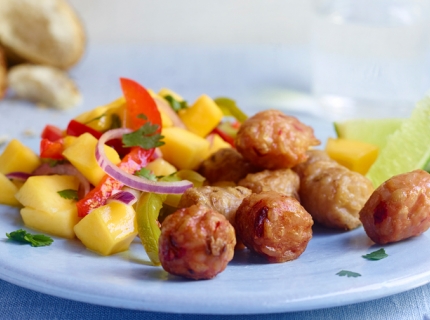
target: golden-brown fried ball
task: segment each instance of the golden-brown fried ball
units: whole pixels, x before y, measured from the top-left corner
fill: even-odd
[[[369,198],[374,189],[371,181],[359,173],[351,171],[332,160],[319,160],[314,158],[310,158],[309,162],[300,165],[300,186],[299,193],[301,203],[304,207],[312,216],[315,221],[327,227],[346,230],[351,230],[361,225],[359,218],[359,212]]]
[[[235,222],[235,216],[237,209],[242,202],[244,198],[250,195],[252,191],[244,187],[237,186],[235,187],[226,187],[204,186],[202,187],[195,187],[187,189],[182,196],[178,206],[180,208],[185,208],[195,204],[205,205],[220,213],[226,217],[233,226]]]
[[[311,164],[318,161],[325,161],[332,162],[333,164],[337,163],[335,160],[331,159],[329,155],[325,151],[316,149],[312,149],[307,151],[307,155],[308,157],[306,161],[292,168],[299,176],[300,177],[302,177],[307,167]]]
[[[375,243],[382,244],[399,241],[411,237],[419,235],[427,230],[430,226],[430,174],[423,170],[416,170],[411,172],[395,176],[389,179],[376,189],[360,212],[360,219],[367,234]]]
[[[255,193],[259,193],[263,191],[275,191],[287,195],[292,196],[299,200],[299,196],[298,193],[300,185],[300,180],[298,174],[290,169],[278,169],[276,170],[264,170],[260,172],[248,174],[246,177],[238,182],[238,185],[251,189]]]
[[[225,148],[219,150],[212,155],[201,164],[198,170],[207,180],[211,184],[222,181],[232,181],[236,183],[250,172],[256,172],[258,169],[249,162],[245,160],[241,154],[236,149],[230,148]]]
[[[305,250],[309,241],[312,237],[312,228],[313,222],[312,218],[309,214],[300,204],[295,198],[271,191],[255,194],[255,193],[244,199],[236,214],[236,231],[239,237],[249,249],[264,256],[271,262],[284,262],[298,258]]]
[[[268,169],[273,169],[290,168],[306,160],[307,156],[306,152],[310,146],[315,146],[320,144],[319,140],[315,138],[312,128],[304,124],[294,117],[286,115],[280,111],[276,110],[267,110],[258,113],[246,120],[241,126],[238,132],[235,140],[236,148],[243,156],[247,160],[256,166]]]
[[[166,218],[163,222],[161,228],[161,234],[159,240],[159,257],[163,268],[168,272],[172,274],[196,280],[203,279],[210,279],[214,277],[225,269],[229,261],[233,258],[236,241],[234,229],[225,217],[212,209],[202,205],[193,205],[191,207],[180,209]]]

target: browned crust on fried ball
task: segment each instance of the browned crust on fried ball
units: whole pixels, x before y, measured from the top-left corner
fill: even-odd
[[[204,176],[210,184],[222,181],[231,181],[236,183],[243,178],[249,173],[258,171],[258,169],[245,159],[243,157],[236,149],[230,148],[225,148],[219,150],[207,159],[203,161],[198,170],[198,172]]]
[[[280,111],[276,110],[267,110],[258,113],[246,120],[241,126],[238,132],[235,140],[236,148],[243,156],[247,160],[256,166],[267,169],[273,169],[290,168],[306,160],[307,156],[306,151],[312,146],[320,145],[320,141],[315,136],[312,128],[304,124],[294,117],[286,115]]]
[[[235,216],[237,209],[245,197],[249,196],[252,192],[247,188],[239,186],[235,187],[226,187],[205,186],[201,187],[195,187],[187,189],[182,196],[178,206],[180,208],[185,208],[196,204],[205,205],[220,213],[226,217],[233,226],[235,222]]]
[[[161,229],[161,234],[159,240],[159,257],[163,268],[168,272],[172,274],[196,280],[205,279],[210,279],[214,277],[225,269],[229,261],[233,258],[236,241],[234,228],[232,226],[224,216],[210,208],[202,205],[193,205],[191,207],[180,209],[165,219],[162,224]]]
[[[298,258],[305,250],[309,241],[312,237],[312,229],[313,221],[311,217],[295,198],[280,194],[280,193],[270,191],[251,195],[243,200],[236,214],[236,231],[239,237],[249,249],[267,258],[269,262],[284,262]]]
[[[360,219],[367,234],[375,243],[382,244],[399,241],[411,237],[420,235],[430,227],[430,174],[423,170],[416,170],[411,172],[398,175],[391,178],[385,182],[375,190],[360,212]]]
[[[255,193],[259,193],[265,191],[274,191],[290,196],[292,196],[299,200],[299,195],[298,193],[300,185],[300,180],[298,174],[290,169],[278,169],[276,170],[264,170],[260,172],[248,174],[246,177],[238,182],[238,185],[251,189]]]
[[[6,59],[4,51],[4,50],[0,45],[0,99],[2,99],[3,98],[6,91],[7,85],[7,66]]]
[[[361,225],[359,218],[359,212],[369,198],[374,189],[371,181],[359,173],[351,171],[340,165],[335,161],[328,158],[322,152],[311,152],[309,160],[295,168],[300,176],[300,191],[299,189],[300,200],[305,209],[310,213],[315,221],[327,227],[344,230],[350,230],[356,228]]]

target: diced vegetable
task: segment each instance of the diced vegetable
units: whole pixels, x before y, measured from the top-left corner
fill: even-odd
[[[214,99],[215,102],[221,109],[226,116],[233,116],[235,119],[241,123],[243,123],[248,117],[237,105],[235,101],[229,98],[224,97],[221,97]]]
[[[161,232],[157,222],[158,216],[164,200],[165,199],[165,195],[150,193],[146,193],[141,196],[136,205],[136,211],[138,230],[138,234],[148,256],[154,265],[160,265],[160,261],[158,255],[158,240]]]
[[[378,155],[379,148],[377,146],[359,141],[338,138],[338,139],[329,138],[326,145],[326,151],[331,158],[335,160],[342,165],[353,171],[365,174],[376,159]]]
[[[42,130],[41,138],[43,139],[47,139],[50,141],[56,141],[62,138],[63,138],[63,131],[59,128],[53,125],[46,125],[43,131]]]
[[[171,164],[162,158],[158,158],[146,165],[146,168],[150,170],[157,176],[166,176],[171,174],[177,171],[177,169]]]
[[[59,160],[63,160],[64,158],[63,154],[64,148],[63,139],[60,139],[56,141],[51,141],[47,139],[42,139],[40,143],[40,158],[45,159]]]
[[[109,255],[124,251],[128,249],[131,243],[137,234],[136,214],[133,207],[117,201],[113,201],[94,210],[83,218],[74,228],[76,235],[81,242],[89,249],[103,255]]]

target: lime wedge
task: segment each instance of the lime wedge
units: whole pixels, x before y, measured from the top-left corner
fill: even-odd
[[[385,147],[381,149],[378,158],[370,168],[366,176],[372,181],[375,188],[391,177],[395,175],[411,171],[417,169],[425,169],[430,155],[430,98],[426,97],[418,102],[409,119],[405,119],[398,130],[389,136]]]
[[[395,132],[400,126],[404,119],[394,118],[388,118],[386,119],[354,119],[338,122],[334,122],[334,128],[339,138],[361,141],[375,145],[382,149],[386,144],[388,136]]]

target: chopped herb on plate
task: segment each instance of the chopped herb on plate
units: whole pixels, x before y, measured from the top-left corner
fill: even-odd
[[[368,254],[361,256],[364,258],[369,260],[373,260],[374,261],[383,259],[387,257],[388,257],[388,255],[382,247],[381,249],[374,251]]]
[[[359,277],[362,275],[360,274],[355,272],[344,270],[342,270],[335,274],[340,276],[355,277]]]
[[[78,191],[76,190],[70,189],[67,189],[56,192],[63,198],[66,199],[75,200],[75,201],[79,200],[78,195]]]
[[[7,236],[9,240],[17,242],[26,244],[30,244],[32,247],[36,247],[47,246],[51,245],[53,241],[53,239],[48,236],[41,234],[31,234],[22,229],[20,229],[10,233],[6,233],[6,237]]]

